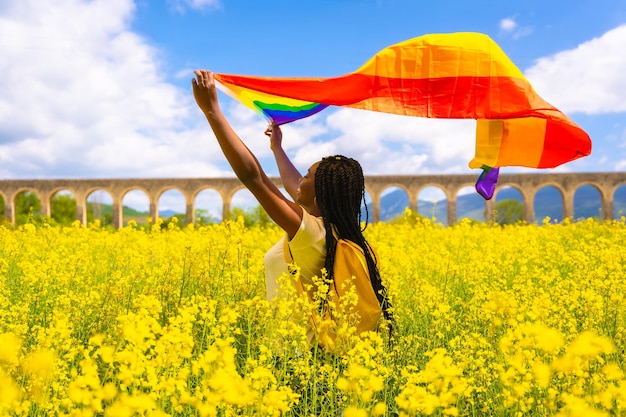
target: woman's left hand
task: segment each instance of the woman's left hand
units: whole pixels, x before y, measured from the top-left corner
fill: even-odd
[[[264,134],[270,138],[270,149],[275,150],[280,149],[282,145],[282,132],[279,125],[272,121],[265,131]]]
[[[192,79],[192,87],[195,100],[202,111],[206,114],[214,111],[214,110],[219,109],[218,97],[213,74],[210,70],[194,70],[196,78]]]

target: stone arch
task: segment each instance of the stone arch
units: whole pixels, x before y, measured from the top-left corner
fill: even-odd
[[[83,224],[87,224],[88,222],[98,220],[102,226],[112,225],[114,216],[114,199],[112,191],[104,187],[91,187],[85,191],[84,206],[83,214],[77,213],[77,215]]]
[[[455,195],[457,211],[460,207],[465,212],[469,213],[467,215],[462,217],[475,221],[480,221],[478,222],[486,221],[489,216],[487,214],[487,203],[481,196],[476,193],[472,183],[472,185],[466,185],[458,189]]]
[[[188,197],[188,192],[177,186],[171,186],[169,187],[163,187],[156,192],[155,205],[156,203],[155,213],[158,218],[165,217],[170,218],[174,216],[183,216],[182,220],[186,223],[189,216],[187,212],[194,208],[189,206],[194,204]],[[171,212],[166,216],[162,216],[163,208],[165,204],[162,200],[164,197],[170,200],[167,210]],[[180,195],[180,198],[171,195],[172,193],[176,193]],[[179,205],[182,200],[182,205],[175,209],[170,207],[177,207],[177,202]]]
[[[127,223],[126,218],[123,213],[124,201],[128,196],[135,192],[141,193],[146,196],[147,200],[147,210],[148,214],[144,220],[141,216],[133,216],[132,220],[136,220],[138,224],[147,222],[149,216],[153,222],[156,218],[157,203],[154,199],[154,195],[149,192],[146,188],[139,186],[134,187],[130,187],[126,189],[120,194],[119,205],[119,212],[121,221],[120,224],[122,225]],[[132,209],[140,212],[142,212],[136,209]],[[127,220],[131,220],[130,218]]]
[[[449,200],[448,198],[448,225],[454,225],[458,219],[457,211],[458,213],[458,203],[459,194],[463,189],[467,189],[474,186],[475,176],[459,176],[447,183],[442,180],[442,184],[448,189]],[[484,211],[488,211],[490,206],[486,202]],[[483,213],[484,218],[489,218],[489,213]]]
[[[9,223],[9,219],[5,219],[5,217],[7,201],[5,194],[0,190],[0,225],[4,223],[5,221]]]
[[[444,224],[448,224],[448,217],[447,213],[448,209],[448,202],[450,198],[447,190],[436,184],[426,184],[418,189],[417,196],[417,213],[429,219],[434,219]],[[428,196],[422,197],[423,193],[429,194]],[[442,196],[443,194],[443,198],[437,198]]]
[[[509,192],[515,192],[519,193],[522,198],[526,196],[527,194],[522,186],[518,184],[511,182],[502,182],[504,183],[499,183],[497,189],[495,190],[494,197],[492,198],[497,198],[499,194],[503,193],[506,194],[506,189],[511,189],[513,190]],[[503,197],[502,194],[501,197]]]
[[[230,215],[231,209],[232,200],[235,194],[240,190],[247,188],[241,184],[240,186],[234,186],[227,190],[221,191],[223,190],[218,190],[222,196],[224,203],[222,211],[222,218],[225,219]]]
[[[26,223],[28,220],[29,213],[17,212],[17,201],[21,195],[25,194],[24,198],[28,199],[31,193],[37,201],[28,202],[28,207],[32,207],[32,216],[38,217],[44,215],[42,211],[44,198],[41,196],[42,192],[36,188],[27,187],[23,187],[16,190],[11,199],[11,205],[13,209],[14,216],[13,219],[13,223],[18,225]]]
[[[622,217],[626,217],[626,182],[616,185],[612,191],[611,196],[611,200],[613,203],[613,207],[611,215],[613,219],[621,219]]]
[[[77,201],[75,191],[67,188],[58,188],[52,190],[49,196],[47,203],[50,207],[50,218],[59,224],[65,225],[69,225],[77,219]],[[72,202],[63,198],[63,197],[69,195],[74,201]]]
[[[503,218],[504,213],[498,213],[498,209],[500,208],[499,203],[509,200],[513,200],[518,201],[521,206],[522,211],[520,220],[528,221],[529,213],[532,217],[532,210],[528,213],[528,208],[525,202],[528,198],[525,194],[523,188],[516,184],[504,184],[498,188],[493,196],[494,204],[494,218],[491,220],[501,223],[505,223],[509,221],[515,221],[516,219],[515,213],[508,213],[514,217],[510,219]]]
[[[416,204],[417,203],[416,199],[413,199],[409,188],[402,184],[396,183],[390,183],[380,190],[380,205],[385,201],[392,201],[386,205],[391,207],[386,212],[380,211],[380,220],[383,221],[390,220],[399,216],[401,216],[405,209],[408,208],[416,213],[417,209]]]
[[[518,192],[521,194],[523,209],[524,216],[524,220],[527,224],[531,224],[535,221],[534,200],[536,188],[528,186],[522,182],[518,182],[509,180],[507,181],[503,181],[497,186],[496,192],[494,196],[494,200],[496,199],[499,193],[503,188],[508,187],[514,188]],[[494,208],[495,206],[495,200],[494,202]]]
[[[604,218],[603,209],[605,197],[602,192],[601,188],[597,184],[589,183],[578,183],[573,193],[573,212],[572,219],[576,220],[584,218],[595,218],[600,219]],[[582,208],[581,204],[577,204],[578,200],[582,198],[586,201]],[[593,202],[595,195],[597,202]]]
[[[567,195],[561,185],[552,181],[542,183],[533,194],[535,223],[542,224],[545,218],[549,217],[551,222],[561,222],[566,216],[566,207]],[[552,201],[548,203],[548,206],[544,212],[536,212],[537,201],[540,199],[551,199]]]
[[[76,195],[76,191],[75,187],[69,186],[64,187],[62,186],[57,186],[55,187],[51,187],[48,194],[48,202],[50,202],[53,197],[60,192],[65,191],[75,196]]]
[[[240,187],[232,193],[230,201],[230,211],[228,215],[225,214],[225,216],[230,216],[230,212],[234,212],[238,209],[246,212],[250,210],[255,207],[259,206],[259,203],[249,189],[245,187]]]
[[[194,192],[192,200],[193,208],[191,221],[188,220],[188,223],[195,222],[200,218],[200,223],[207,223],[211,222],[212,218],[220,220],[220,221],[224,219],[224,207],[225,201],[222,193],[214,187],[207,186],[209,187],[204,187],[197,190]],[[208,194],[215,193],[219,199],[219,203],[215,209],[216,216],[213,216],[212,213],[210,204],[206,204],[205,207],[210,207],[209,209],[201,209],[206,210],[206,214],[199,217],[197,211],[198,203],[198,199],[203,193]],[[207,199],[211,196],[201,197]]]
[[[454,197],[450,190],[443,185],[439,183],[431,182],[423,184],[417,189],[418,195],[427,188],[435,188],[443,192],[444,196],[446,200],[449,200]]]

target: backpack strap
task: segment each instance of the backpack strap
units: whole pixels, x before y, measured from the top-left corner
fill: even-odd
[[[360,318],[357,328],[359,332],[376,330],[382,313],[382,309],[371,283],[368,265],[362,248],[354,242],[344,239],[339,239],[337,243],[333,273],[334,277],[334,281],[331,285],[334,291],[330,296],[337,296],[336,303],[345,294],[349,286],[354,286],[357,296],[357,304],[353,310],[359,314]]]
[[[294,273],[292,266],[294,261],[291,252],[289,245],[287,236],[286,235],[283,239],[283,251],[284,259],[287,264],[290,274]]]
[[[297,273],[297,269],[294,266],[294,262],[292,254],[289,245],[287,236],[285,236],[283,240],[283,251],[284,259],[286,263],[289,274],[293,276]],[[307,293],[300,279],[299,278],[293,281],[296,288],[299,293]]]

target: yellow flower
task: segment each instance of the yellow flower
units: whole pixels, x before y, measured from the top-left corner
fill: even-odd
[[[382,402],[378,402],[374,407],[372,410],[372,415],[375,416],[383,416],[387,411],[387,406],[386,404]]]
[[[559,417],[609,417],[609,413],[600,410],[588,404],[584,399],[568,394],[564,394],[563,398],[565,405],[556,416]]]
[[[586,357],[594,357],[601,354],[609,354],[614,352],[615,348],[610,340],[605,337],[596,335],[596,334],[590,331],[586,331],[579,334],[577,338],[570,344],[568,350],[571,355]]]
[[[101,346],[97,351],[97,353],[100,357],[105,363],[112,363],[114,360],[115,348],[110,346]]]
[[[368,414],[366,410],[358,408],[354,406],[348,406],[344,411],[343,415],[346,417],[368,417]]]
[[[0,336],[0,365],[4,363],[10,366],[14,366],[18,364],[19,360],[19,354],[21,349],[22,343],[21,339],[16,336],[12,333],[2,333]]]
[[[277,226],[246,227],[243,220],[206,226],[160,229],[157,224],[111,230],[94,224],[84,227],[25,226],[15,230],[0,226],[0,323],[0,415],[66,415],[71,416],[258,415],[276,417],[287,414],[311,415],[321,408],[329,414],[384,415],[394,411],[403,416],[428,415],[621,415],[626,413],[626,385],[621,348],[626,337],[626,325],[623,321],[626,289],[623,243],[626,239],[626,222],[588,222],[502,227],[463,221],[447,228],[408,212],[398,221],[369,225],[366,238],[376,248],[379,267],[396,319],[392,334],[384,331],[356,335],[351,307],[357,300],[355,292],[331,305],[334,321],[322,316],[317,323],[333,333],[340,356],[311,351],[312,324],[309,320],[329,286],[321,279],[305,283],[306,294],[298,296],[290,274],[284,274],[276,301],[266,301],[263,256],[285,233]]]
[[[33,376],[46,380],[52,377],[55,369],[56,355],[51,349],[39,349],[29,354],[23,361],[22,366],[25,372]]]
[[[14,409],[15,404],[16,404],[20,397],[20,390],[13,380],[6,375],[3,375],[0,371],[0,412],[2,412]]]
[[[534,366],[534,375],[537,382],[537,386],[541,388],[546,388],[549,386],[552,374],[550,366],[543,363],[539,363]]]
[[[618,381],[624,379],[624,373],[617,363],[609,363],[604,366],[602,370],[607,380]]]

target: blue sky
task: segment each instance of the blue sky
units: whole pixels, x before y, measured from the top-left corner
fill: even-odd
[[[214,177],[233,176],[191,94],[190,81],[194,68],[206,68],[225,73],[278,76],[333,76],[352,72],[383,47],[423,34],[471,31],[486,33],[493,38],[526,75],[541,96],[567,114],[590,134],[593,142],[593,155],[555,169],[559,171],[626,171],[626,0],[477,1],[355,0],[336,1],[124,0],[1,0],[0,5],[0,151],[0,178]],[[473,173],[466,165],[474,153],[474,121],[427,120],[344,109],[329,109],[316,116],[284,127],[286,149],[302,171],[325,154],[342,153],[359,159],[367,174]],[[221,106],[237,131],[259,157],[269,174],[277,174],[263,131],[267,121],[223,95]],[[511,167],[502,172],[526,172],[530,170]]]

